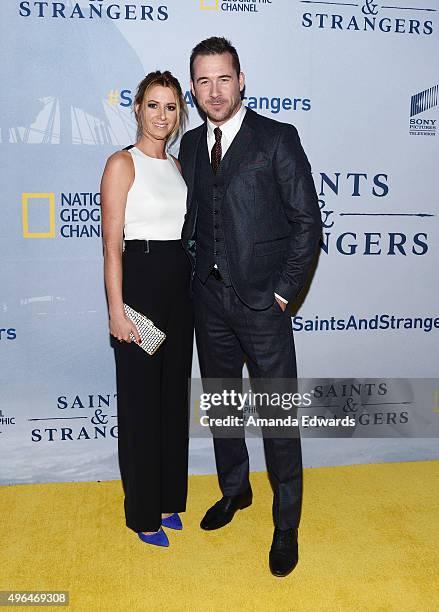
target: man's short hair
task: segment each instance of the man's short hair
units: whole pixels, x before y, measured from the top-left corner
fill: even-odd
[[[235,47],[231,43],[230,41],[223,37],[211,37],[198,43],[193,49],[190,58],[190,76],[193,81],[193,68],[194,62],[197,56],[217,55],[218,54],[230,53],[232,57],[232,63],[238,77],[241,71],[239,57]]]

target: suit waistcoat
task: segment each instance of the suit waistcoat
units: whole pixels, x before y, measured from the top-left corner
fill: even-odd
[[[196,225],[196,257],[195,272],[204,283],[216,263],[224,282],[227,286],[231,285],[227,255],[225,248],[222,210],[224,203],[225,184],[220,168],[215,176],[210,163],[207,143],[204,138],[198,149],[196,163],[194,190],[194,198],[197,202],[198,211]]]

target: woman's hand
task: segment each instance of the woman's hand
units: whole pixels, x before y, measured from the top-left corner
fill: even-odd
[[[137,329],[135,325],[126,315],[122,314],[122,315],[114,317],[110,317],[110,323],[109,321],[110,331],[111,335],[112,335],[120,341],[131,342],[130,334],[132,333],[135,337],[135,341],[139,344],[141,344],[141,339]]]

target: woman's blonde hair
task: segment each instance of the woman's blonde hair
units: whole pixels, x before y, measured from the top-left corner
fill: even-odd
[[[143,134],[143,125],[142,106],[146,95],[151,88],[157,85],[170,88],[174,93],[176,101],[177,120],[174,128],[167,138],[167,142],[175,141],[184,129],[188,118],[188,112],[179,81],[168,71],[162,72],[158,70],[146,75],[143,80],[139,83],[134,100],[134,112],[137,123],[137,141]]]

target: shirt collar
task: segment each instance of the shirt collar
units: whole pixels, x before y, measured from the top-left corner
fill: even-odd
[[[233,140],[233,136],[237,133],[241,125],[247,109],[242,103],[241,106],[237,113],[222,125],[219,126],[222,133],[229,140]],[[211,122],[209,118],[207,118],[207,123],[208,137],[214,139],[214,130],[217,126]]]

